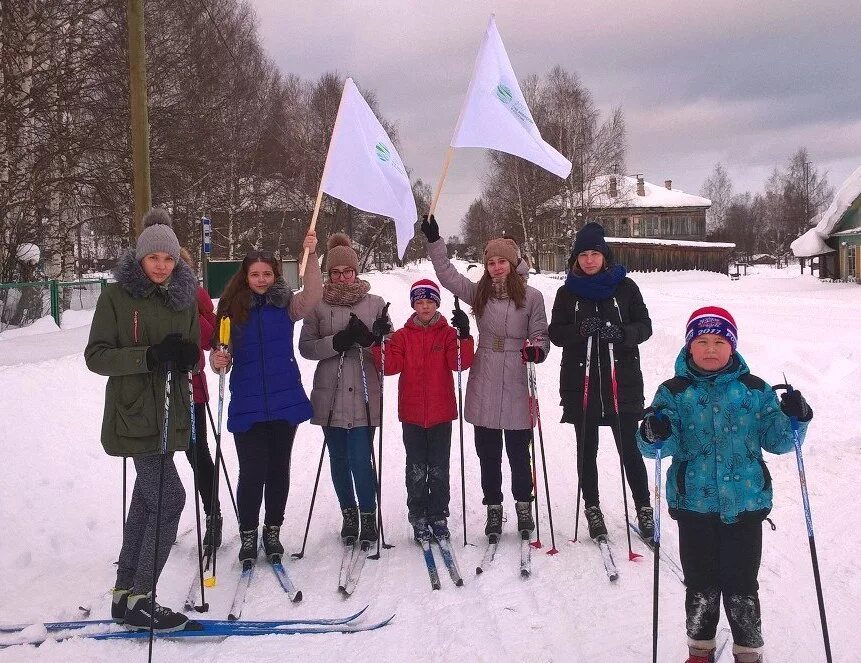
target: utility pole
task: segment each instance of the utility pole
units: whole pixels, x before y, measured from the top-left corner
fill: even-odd
[[[805,225],[809,223],[810,219],[809,204],[810,200],[809,187],[809,173],[812,162],[806,161],[803,168],[804,175],[805,189]]]
[[[149,134],[147,100],[144,22],[144,0],[128,0],[127,14],[129,54],[130,123],[133,163],[134,209],[133,223],[129,225],[129,238],[132,245],[141,230],[142,217],[151,207],[149,148]]]

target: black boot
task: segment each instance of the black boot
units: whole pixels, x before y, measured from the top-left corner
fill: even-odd
[[[515,505],[516,515],[517,513],[518,530],[523,538],[529,538],[529,536],[535,527],[532,511],[531,502],[516,502]]]
[[[603,515],[598,505],[585,507],[585,515],[587,520],[590,538],[594,539],[607,536],[607,530],[604,521]]]
[[[361,529],[360,541],[363,543],[367,542],[369,543],[376,542],[378,538],[378,532],[376,516],[376,512],[360,513]]]
[[[493,536],[497,537],[501,535],[502,523],[502,504],[496,504],[494,505],[487,505],[487,520],[485,530],[485,534],[489,536]]]
[[[206,527],[203,544],[207,554],[211,554],[212,550],[219,548],[222,543],[222,528],[223,520],[220,513],[216,513],[215,516],[206,516]]]
[[[642,537],[646,540],[651,541],[654,537],[654,520],[652,507],[648,505],[638,507],[636,509],[638,524],[638,528]]]
[[[244,564],[246,562],[252,562],[256,560],[258,553],[258,532],[256,528],[252,530],[240,531],[240,535],[241,547],[239,553],[239,561]]]
[[[284,553],[284,549],[280,541],[280,526],[270,525],[263,525],[263,544],[266,557],[272,562],[276,562],[280,560]]]
[[[111,616],[114,621],[120,624],[124,623],[128,599],[130,593],[130,589],[122,589],[114,588],[112,591]]]
[[[351,507],[342,510],[343,521],[340,534],[343,539],[352,539],[355,541],[359,536],[359,512],[357,507]]]
[[[189,619],[184,615],[155,603],[151,599],[151,593],[139,595],[129,595],[124,619],[126,626],[138,629],[149,629],[152,621],[154,630],[163,632],[176,631],[185,629]]]

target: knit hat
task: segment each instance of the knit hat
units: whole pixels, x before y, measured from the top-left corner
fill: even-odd
[[[423,299],[431,300],[439,307],[441,302],[439,286],[434,281],[427,279],[423,279],[416,282],[411,286],[410,293],[410,304],[414,307],[416,302]]]
[[[143,216],[142,223],[144,228],[137,239],[135,251],[136,260],[140,261],[146,256],[153,253],[162,252],[169,254],[178,262],[180,258],[180,245],[172,227],[172,222],[170,216],[164,208],[152,208]]]
[[[344,233],[335,233],[328,238],[327,245],[328,250],[326,260],[327,269],[337,266],[346,266],[351,268],[358,274],[359,270],[358,265],[358,257],[356,251],[352,248],[350,237]]]
[[[737,326],[732,316],[724,308],[710,306],[698,309],[692,313],[688,321],[685,342],[688,349],[695,338],[704,334],[713,334],[721,336],[727,339],[731,345],[733,352],[737,348]]]
[[[518,265],[520,257],[519,249],[515,241],[507,237],[501,237],[489,241],[486,245],[484,252],[484,259],[485,265],[491,257],[501,257],[509,261],[514,268]]]
[[[588,222],[576,234],[575,241],[572,250],[572,258],[576,260],[576,258],[581,252],[592,250],[600,252],[607,259],[610,253],[610,249],[605,240],[605,230],[598,222]]]

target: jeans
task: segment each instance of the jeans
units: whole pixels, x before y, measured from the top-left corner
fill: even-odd
[[[353,508],[358,504],[361,513],[376,512],[376,478],[371,461],[371,441],[375,428],[364,427],[344,428],[323,426],[324,437],[329,453],[331,476],[341,509]]]

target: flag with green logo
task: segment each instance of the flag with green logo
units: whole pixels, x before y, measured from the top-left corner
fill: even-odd
[[[495,23],[495,17],[491,17],[476,60],[473,74],[451,143],[451,147],[481,147],[499,150],[528,160],[560,177],[567,177],[573,165],[554,148],[543,140],[527,105]]]
[[[345,83],[324,169],[321,185],[323,191],[359,209],[392,218],[396,228],[398,253],[401,259],[413,234],[417,215],[416,204],[408,174],[391,140],[352,80],[348,78]]]

